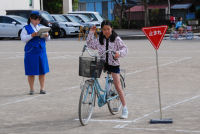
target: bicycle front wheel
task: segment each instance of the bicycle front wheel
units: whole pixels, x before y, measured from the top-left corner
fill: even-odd
[[[119,113],[121,109],[122,105],[120,98],[116,89],[114,85],[113,81],[109,84],[111,84],[110,86],[110,90],[107,96],[109,96],[107,97],[111,99],[107,102],[108,108],[111,114],[114,115]],[[125,84],[123,76],[120,74],[120,80],[123,92],[124,92],[124,96],[125,94]]]
[[[95,106],[95,102],[96,96],[95,90],[93,90],[93,82],[92,82],[88,80],[87,80],[83,86],[80,97],[79,104],[79,120],[82,126],[83,124],[83,126],[87,125],[92,115],[94,106]]]

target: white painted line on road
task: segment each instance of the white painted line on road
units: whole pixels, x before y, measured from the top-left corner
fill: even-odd
[[[31,97],[27,97],[22,99],[18,99],[18,100],[6,103],[2,104],[0,104],[0,107],[7,106],[5,105],[15,104],[21,102],[28,101],[36,98],[40,96],[41,95],[36,95],[38,96]]]
[[[81,86],[71,86],[73,87],[64,88],[61,90],[57,90],[54,92],[48,92],[47,94],[43,95],[34,95],[33,97],[31,96],[21,99],[16,100],[2,104],[0,104],[0,108],[4,106],[5,106],[18,103],[23,102],[29,101],[39,97],[44,97],[52,94],[55,93],[63,91],[72,89],[80,87]]]
[[[119,123],[131,123],[133,121],[129,120],[104,120],[98,119],[100,120],[94,119],[90,119],[89,122],[106,122]],[[73,120],[79,121],[79,119],[75,119]]]
[[[194,96],[190,98],[186,99],[185,99],[182,101],[169,105],[162,108],[162,110],[166,110],[172,107],[176,107],[176,106],[190,101],[200,98],[200,95],[196,95],[198,96]],[[133,120],[131,120],[133,121],[128,123],[136,123],[136,122],[145,118],[155,113],[158,113],[159,111],[160,110],[156,110],[152,112],[144,115],[140,117]],[[125,124],[121,125],[117,125],[112,128],[125,128],[123,127],[128,126],[128,124]]]
[[[121,125],[119,124],[114,126],[113,128],[124,128],[130,124],[128,123],[134,123],[138,122],[138,121],[143,119],[151,115],[159,112],[159,110],[153,110],[155,111],[146,114],[133,120],[110,120],[94,119],[90,119],[90,122],[105,122],[120,123],[125,123],[127,124],[123,124]],[[162,108],[162,110],[166,110],[172,107],[176,107],[178,105],[194,100],[200,98],[200,95],[196,95],[198,96],[194,96],[190,98],[186,99],[185,99],[182,101],[166,106]],[[80,119],[74,119],[77,121]]]
[[[190,133],[188,134],[195,133],[200,133],[200,130],[186,130],[172,129],[164,129],[150,128],[124,128],[126,129],[135,130],[139,130],[152,131],[168,131],[168,133],[173,132],[177,132]]]
[[[177,63],[187,60],[189,60],[193,58],[191,57],[185,57],[183,58],[169,62],[168,63],[160,64],[159,67],[162,67]],[[126,73],[127,76],[130,75],[143,72],[146,71],[148,71],[156,68],[156,66],[152,66],[141,70],[137,70],[133,72]]]

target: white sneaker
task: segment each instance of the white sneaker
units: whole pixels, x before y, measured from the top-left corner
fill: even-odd
[[[122,115],[119,117],[122,119],[127,119],[128,117],[128,109],[125,107],[123,107],[122,111]]]

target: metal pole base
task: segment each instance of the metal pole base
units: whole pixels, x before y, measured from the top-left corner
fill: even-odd
[[[173,123],[173,120],[171,119],[151,119],[149,123],[152,124],[169,124]]]

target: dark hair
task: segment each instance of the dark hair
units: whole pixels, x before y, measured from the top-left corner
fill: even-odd
[[[104,20],[101,24],[101,29],[103,29],[104,26],[107,25],[111,27],[112,28],[113,28],[111,22],[108,20]],[[110,37],[110,42],[114,42],[116,37],[119,35],[112,29],[112,33]],[[102,31],[101,31],[99,35],[99,41],[101,45],[104,45],[104,40],[105,36],[104,36]]]
[[[36,14],[30,14],[30,16],[27,23],[30,24],[30,19],[32,19],[37,20],[37,19],[41,20],[41,16]]]
[[[180,21],[182,17],[180,17],[179,16],[178,21]]]

